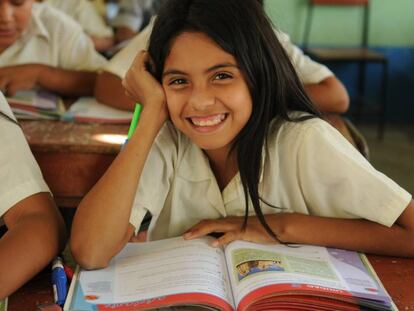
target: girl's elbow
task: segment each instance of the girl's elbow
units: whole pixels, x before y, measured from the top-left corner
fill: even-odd
[[[335,111],[338,113],[342,114],[347,112],[349,108],[350,102],[350,100],[348,95],[345,91],[340,97],[339,95],[335,105]]]
[[[71,239],[70,243],[70,247],[72,255],[76,263],[80,265],[83,269],[90,270],[99,269],[107,267],[109,264],[110,259],[100,253],[99,250],[93,247],[89,247],[80,241],[78,241],[75,239]]]
[[[414,258],[414,230],[410,230],[410,231],[408,234],[405,243],[406,241],[404,248],[406,253],[406,257],[413,258]]]

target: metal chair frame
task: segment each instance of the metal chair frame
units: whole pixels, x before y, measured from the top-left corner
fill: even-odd
[[[387,98],[388,76],[388,60],[386,56],[380,53],[368,49],[368,38],[369,28],[370,8],[368,0],[309,0],[309,4],[305,24],[304,38],[303,41],[304,51],[316,60],[325,63],[354,63],[358,64],[358,86],[357,90],[358,94],[356,111],[355,113],[358,121],[364,111],[366,71],[366,67],[367,63],[375,63],[381,65],[382,69],[382,74],[380,82],[380,87],[381,91],[380,96],[377,114],[379,119],[378,130],[378,138],[382,139],[385,131]],[[334,49],[330,48],[310,48],[309,43],[315,6],[338,6],[349,7],[360,6],[363,10],[363,19],[361,45],[361,49],[341,48]]]

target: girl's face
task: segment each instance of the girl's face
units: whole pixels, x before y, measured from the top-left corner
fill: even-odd
[[[175,126],[201,148],[207,151],[220,150],[228,152],[232,142],[236,136],[246,124],[252,112],[252,99],[246,82],[243,75],[238,66],[234,57],[223,50],[211,39],[203,33],[195,32],[185,32],[177,37],[173,42],[170,53],[166,59],[162,81],[166,96],[171,119]]]
[[[23,31],[27,28],[29,23],[31,19],[32,9],[33,0],[0,0],[0,53],[15,42],[20,36]]]

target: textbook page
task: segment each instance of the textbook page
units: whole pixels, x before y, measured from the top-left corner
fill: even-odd
[[[333,294],[340,294],[351,297],[355,296],[360,298],[373,299],[389,305],[391,301],[382,286],[373,279],[361,260],[359,253],[308,245],[295,245],[291,247],[284,245],[263,245],[241,241],[236,241],[226,246],[225,253],[236,306],[243,307],[249,303],[249,299],[243,299],[255,292],[260,294],[260,288],[272,285],[272,292],[302,290]]]
[[[84,122],[89,122],[121,124],[128,124],[131,122],[133,114],[131,111],[127,111],[114,108],[103,104],[99,102],[93,97],[80,97],[76,102],[72,104],[67,112],[63,116],[63,120],[67,121]]]
[[[167,296],[173,295],[191,299],[191,295],[183,296],[183,294],[205,294],[216,297],[231,309],[234,305],[225,262],[224,253],[221,248],[214,248],[210,246],[211,241],[209,238],[185,241],[180,237],[171,239],[156,241],[148,243],[129,243],[111,262],[108,268],[94,271],[81,271],[80,276],[80,283],[84,296],[91,299],[89,303],[97,304],[126,303],[141,301],[153,301],[160,297],[168,302]],[[201,300],[198,295],[197,300]]]

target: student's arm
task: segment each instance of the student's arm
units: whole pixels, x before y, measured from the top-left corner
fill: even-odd
[[[0,89],[8,95],[10,96],[14,95],[17,91],[31,89],[36,86],[38,86],[63,95],[74,96],[85,96],[92,95],[96,77],[96,72],[84,71],[68,70],[41,64],[25,64],[0,68]]]
[[[40,271],[63,249],[65,241],[65,227],[64,222],[53,201],[49,193],[42,192],[32,195],[24,199],[16,204],[5,213],[4,220],[8,230],[4,236],[0,239],[0,299],[10,295],[16,290]]]
[[[304,84],[305,90],[315,105],[323,114],[336,113],[344,113],[348,110],[349,106],[349,97],[347,92],[343,84],[334,76],[330,76],[318,83],[310,83]]]
[[[119,109],[128,110],[133,110],[135,106],[135,102],[125,95],[125,91],[122,85],[122,80],[118,76],[107,71],[103,71],[98,73],[95,86],[94,93],[97,100],[105,104]]]
[[[131,238],[134,228],[128,223],[140,176],[148,154],[155,138],[168,116],[164,92],[161,86],[150,74],[146,69],[144,64],[148,54],[140,52],[136,58],[124,81],[128,94],[142,103],[143,107],[140,119],[135,132],[131,139],[98,182],[84,198],[81,202],[74,217],[72,229],[71,244],[72,253],[77,262],[82,266],[89,269],[105,267],[113,256],[120,251],[125,243]]]
[[[115,28],[115,41],[116,43],[120,43],[126,40],[132,39],[136,34],[138,32],[126,26],[119,26]]]
[[[108,50],[113,47],[114,43],[114,37],[110,36],[106,37],[90,36],[96,50],[100,52],[103,52]]]
[[[308,95],[312,100],[317,108],[324,114],[331,113],[342,113],[346,112],[349,106],[349,99],[347,91],[343,85],[326,66],[314,61],[304,54],[302,50],[294,44],[291,41],[288,35],[280,31],[275,30],[276,35],[292,63],[297,73],[304,85],[306,91]]]
[[[375,254],[408,257],[414,257],[414,201],[411,201],[404,211],[393,225],[389,227],[366,220],[358,219],[343,219],[313,216],[296,213],[284,213],[265,215],[266,220],[281,242],[290,243],[309,244],[346,249]],[[244,217],[231,217],[218,220],[206,220],[191,228],[184,237],[190,239],[196,238],[214,232],[221,232],[225,233],[222,237],[218,238],[215,246],[226,244],[236,239],[262,243],[275,243],[274,239],[267,233],[256,217],[249,217],[248,225],[245,231],[240,230]]]

